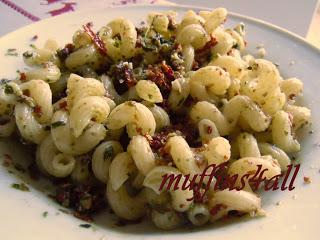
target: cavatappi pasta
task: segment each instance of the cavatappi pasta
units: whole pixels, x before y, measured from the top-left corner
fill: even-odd
[[[107,204],[117,216],[126,220],[149,219],[159,228],[170,230],[188,223],[199,226],[216,221],[233,213],[263,215],[261,200],[247,181],[241,190],[210,186],[207,192],[201,184],[197,190],[183,189],[180,181],[177,190],[160,188],[164,175],[183,176],[182,180],[190,184],[192,176],[198,184],[197,175],[211,165],[225,164],[225,174],[243,176],[256,171],[258,165],[267,170],[265,176],[267,180],[286,171],[291,162],[290,154],[299,151],[301,147],[296,135],[297,131],[310,123],[311,114],[308,108],[297,105],[295,100],[303,91],[303,82],[295,77],[284,79],[275,64],[268,60],[255,58],[251,55],[244,55],[246,45],[244,24],[240,23],[232,28],[227,28],[223,25],[227,17],[227,9],[218,8],[211,11],[188,11],[178,23],[176,12],[154,12],[149,14],[145,25],[137,27],[129,20],[121,17],[109,22],[95,33],[89,23],[75,32],[70,43],[61,47],[53,40],[48,40],[43,46],[24,53],[23,59],[28,68],[18,79],[9,80],[3,79],[0,83],[0,137],[17,136],[27,144],[36,146],[36,164],[44,176],[64,179],[64,185],[58,187],[56,198],[63,206],[75,209],[78,214],[86,216]],[[200,199],[196,195],[205,191],[205,197]],[[234,186],[242,186],[238,178]]]

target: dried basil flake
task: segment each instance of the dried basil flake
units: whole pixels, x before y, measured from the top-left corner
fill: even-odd
[[[11,184],[11,187],[18,190],[23,191],[27,191],[25,192],[30,191],[29,187],[27,186],[23,183],[17,184],[19,183],[15,183]]]

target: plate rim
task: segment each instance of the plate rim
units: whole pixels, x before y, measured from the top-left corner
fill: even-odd
[[[261,20],[241,15],[241,14],[230,13],[230,15],[239,18],[244,18],[242,19],[247,20],[252,24],[259,24],[256,26],[265,26],[265,30],[275,30],[274,33],[284,37],[300,45],[303,49],[303,51],[307,51],[312,50],[312,45],[307,42],[301,37],[297,35],[296,37],[292,35],[296,35],[286,30],[271,24],[269,24]],[[14,31],[4,36],[6,38],[11,34],[15,34],[16,31],[26,31],[29,27],[32,28],[36,27],[43,26],[42,24],[46,25],[57,19],[62,19],[70,17],[67,13],[59,16],[52,18],[45,19],[41,21],[25,26]],[[154,8],[154,5],[147,5],[148,9],[165,9],[171,7],[175,9],[185,10],[190,9],[198,10],[202,9],[206,10],[211,8],[204,8],[186,5],[182,7],[180,6],[170,6],[160,5]],[[115,9],[113,8],[121,9],[131,7],[131,8],[134,6],[110,6],[103,8],[99,9],[100,12],[106,9]],[[72,15],[76,15],[94,11],[95,8],[91,8],[89,9],[82,10],[69,14]],[[209,234],[203,239],[208,239],[211,237],[216,236],[211,232],[204,232]],[[318,57],[320,52],[318,48],[313,53],[313,57]],[[167,237],[170,239],[176,238],[169,232],[165,232]],[[193,235],[188,232],[182,232],[188,234],[181,237],[185,237],[189,236],[191,240]],[[139,6],[134,5],[135,8],[142,8],[147,7],[139,5]],[[178,233],[177,238],[179,237],[180,233],[178,232],[173,232],[174,235]],[[127,235],[121,235],[124,239]],[[78,22],[77,24],[81,25],[82,22]],[[0,43],[4,39],[0,38]],[[258,224],[253,226],[259,226]],[[106,228],[103,228],[104,232]],[[201,233],[198,230],[197,233]],[[201,236],[199,237],[204,237],[205,235]],[[221,239],[219,236],[217,239]],[[265,239],[263,236],[261,239]],[[136,239],[137,234],[134,238]],[[125,234],[127,232],[122,232]],[[114,237],[117,239],[119,237]],[[258,223],[258,220],[255,221]],[[131,11],[135,11],[134,9]],[[109,232],[109,228],[107,231]],[[39,24],[39,26],[36,25]]]
[[[102,11],[100,10],[112,9],[116,8],[119,9],[126,8],[124,9],[131,8],[149,8],[153,9],[154,7],[167,8],[179,8],[185,10],[190,10],[190,9],[198,11],[203,10],[212,10],[213,8],[192,5],[180,4],[173,5],[167,4],[157,4],[153,5],[149,4],[129,4],[125,5],[112,5],[101,8],[92,7],[92,8],[83,9],[68,13],[52,17],[45,18],[38,21],[21,27],[0,37],[0,42],[5,40],[8,37],[25,28],[31,28],[36,25],[43,24],[47,22],[54,21],[61,18],[68,18],[68,16],[73,15],[83,14],[97,10]],[[293,39],[311,50],[315,51],[320,57],[320,48],[317,47],[309,42],[303,37],[282,27],[276,25],[264,20],[230,11],[228,11],[228,15],[232,16],[237,18],[244,19],[253,23],[258,24],[273,30],[277,32],[285,35]]]

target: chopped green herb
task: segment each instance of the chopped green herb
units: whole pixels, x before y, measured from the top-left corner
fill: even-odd
[[[121,39],[120,38],[116,36],[115,38],[114,36],[114,46],[118,48],[120,47]]]
[[[0,84],[5,84],[11,81],[9,80],[4,78],[0,80]]]
[[[135,103],[132,101],[128,101],[125,103],[129,106],[135,106]]]
[[[17,184],[19,183],[13,183],[11,186],[11,187],[21,191],[30,191],[28,186],[27,186],[23,183]]]
[[[257,70],[259,66],[257,63],[253,63],[252,65],[252,69],[255,70]]]
[[[23,53],[23,57],[26,58],[31,58],[33,55],[31,52],[27,51]]]
[[[5,53],[5,56],[18,56],[17,49],[13,48],[10,48],[6,50],[8,51]]]
[[[211,61],[216,60],[219,56],[219,54],[217,53],[213,53],[211,56]]]
[[[240,23],[240,27],[242,31],[244,31],[244,27],[245,27],[243,23]]]
[[[112,158],[114,154],[114,150],[112,146],[109,146],[105,149],[104,154],[104,160],[107,160]]]
[[[80,224],[79,227],[86,228],[90,228],[92,226],[89,224]]]
[[[67,210],[63,209],[58,209],[59,211],[65,213],[65,214],[69,214],[69,212]]]
[[[151,43],[142,42],[142,48],[146,51],[153,51],[157,50],[157,47],[156,46],[151,44]]]
[[[238,43],[234,43],[234,46],[233,44],[232,48],[237,49],[239,48],[239,44]]]
[[[26,170],[23,168],[24,167],[19,164],[19,163],[15,163],[14,166],[14,168],[18,171],[22,172],[23,174]]]
[[[66,123],[62,121],[58,121],[51,124],[52,129],[53,128],[55,128],[66,125]]]
[[[183,99],[180,99],[177,106],[180,106],[184,103],[185,99],[186,98],[181,98]]]
[[[6,84],[4,88],[5,95],[6,94],[13,94],[13,92],[14,92],[12,87]]]
[[[35,45],[33,44],[29,44],[30,47],[34,49],[37,49]]]
[[[151,99],[152,99],[152,94],[148,94],[148,98]]]
[[[46,211],[42,213],[42,215],[45,219],[48,215],[48,212]]]

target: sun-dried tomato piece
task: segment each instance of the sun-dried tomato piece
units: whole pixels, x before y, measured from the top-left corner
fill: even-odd
[[[23,72],[21,72],[20,75],[20,80],[22,81],[26,81],[26,74]]]
[[[63,110],[67,110],[67,101],[63,101],[59,103],[59,108]]]
[[[60,61],[64,62],[67,57],[74,51],[75,47],[73,44],[69,43],[67,44],[66,44],[64,48],[57,50],[57,55],[60,60]]]
[[[108,75],[112,77],[113,82],[116,92],[121,95],[126,92],[129,88],[134,86],[137,82],[134,76],[132,68],[130,67],[128,62],[121,62],[118,64],[114,65],[111,67]]]
[[[174,72],[170,66],[165,63],[165,62],[164,60],[161,64],[161,68],[166,77],[169,81],[173,81],[175,79],[174,74]]]
[[[195,60],[200,66],[205,62],[209,60],[210,60],[211,53],[211,49],[218,43],[215,37],[211,36],[211,38],[205,45],[205,46],[200,49],[197,49],[195,52]]]

